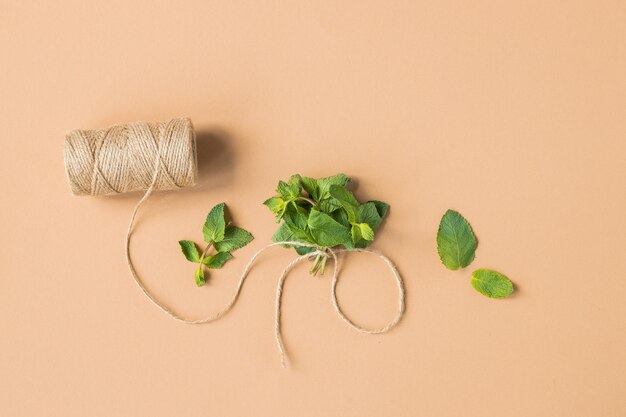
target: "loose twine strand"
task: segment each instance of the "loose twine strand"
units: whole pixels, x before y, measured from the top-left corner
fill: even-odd
[[[388,333],[402,319],[405,309],[405,293],[403,281],[396,267],[387,256],[377,251],[368,249],[341,249],[323,248],[307,243],[288,241],[270,243],[252,255],[239,278],[233,295],[221,310],[204,318],[193,319],[182,316],[155,297],[142,281],[133,264],[130,251],[131,237],[139,210],[155,190],[174,189],[195,184],[197,173],[197,163],[195,147],[195,137],[190,120],[186,118],[178,118],[165,123],[139,123],[117,126],[97,131],[75,131],[68,133],[65,151],[66,172],[73,192],[79,195],[98,195],[119,193],[148,188],[133,210],[126,235],[125,252],[128,267],[135,282],[149,301],[173,319],[188,324],[203,324],[219,319],[231,310],[239,297],[245,281],[258,257],[272,247],[283,245],[315,248],[314,252],[294,258],[283,270],[278,280],[276,289],[274,330],[282,368],[286,366],[286,354],[281,332],[281,312],[283,288],[287,276],[295,266],[315,254],[333,258],[333,274],[331,280],[331,299],[334,310],[343,321],[358,332],[370,334]],[[336,290],[339,279],[339,260],[337,255],[344,252],[358,252],[371,254],[383,260],[393,274],[399,294],[397,311],[393,320],[379,328],[366,328],[357,324],[344,313],[338,301]]]

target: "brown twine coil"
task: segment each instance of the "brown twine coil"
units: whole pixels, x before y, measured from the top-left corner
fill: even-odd
[[[74,130],[67,133],[65,143],[65,168],[70,188],[75,195],[108,195],[148,189],[154,183],[153,190],[172,190],[195,185],[197,177],[197,159],[195,135],[191,119],[182,117],[163,122],[154,123],[138,122],[112,126],[106,129],[86,130]],[[154,181],[155,172],[159,173]]]
[[[238,299],[247,276],[259,255],[269,249],[281,245],[314,247],[314,253],[332,258],[334,264],[331,282],[331,299],[333,307],[340,319],[358,332],[370,334],[379,334],[388,332],[400,322],[405,310],[405,294],[403,281],[395,265],[382,253],[368,249],[342,249],[322,248],[298,242],[273,242],[258,250],[249,260],[240,276],[233,295],[223,308],[217,312],[201,318],[188,318],[180,315],[154,296],[137,274],[131,258],[130,245],[135,219],[139,209],[154,190],[170,190],[194,185],[197,177],[197,163],[195,135],[191,121],[187,118],[178,118],[162,123],[138,122],[96,130],[73,130],[67,134],[65,144],[65,168],[70,188],[75,195],[108,195],[140,190],[147,190],[133,210],[126,235],[125,250],[127,265],[135,282],[149,301],[173,319],[188,324],[202,324],[217,320],[231,310]],[[357,324],[344,313],[337,298],[336,289],[339,277],[339,260],[337,255],[343,252],[358,252],[371,254],[384,261],[392,273],[398,290],[398,307],[394,319],[381,328],[366,328]],[[285,350],[281,332],[281,311],[283,286],[288,273],[298,264],[308,259],[310,255],[296,257],[284,268],[279,278],[276,289],[274,330],[281,363],[285,367]]]

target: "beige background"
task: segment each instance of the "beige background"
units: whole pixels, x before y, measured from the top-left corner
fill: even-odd
[[[626,415],[626,169],[626,4],[622,1],[282,1],[125,1],[0,2],[0,100],[2,203],[0,207],[0,416],[333,416],[620,417]],[[341,323],[331,308],[329,278],[312,279],[303,265],[290,276],[285,287],[284,333],[292,368],[281,371],[272,333],[274,288],[279,272],[294,255],[280,248],[265,256],[253,273],[235,310],[218,323],[197,327],[178,324],[150,305],[132,282],[123,260],[123,239],[128,217],[140,194],[111,198],[72,197],[65,182],[61,148],[66,129],[95,128],[136,120],[160,120],[179,115],[191,116],[200,134],[201,185],[194,189],[157,194],[142,212],[133,247],[138,268],[152,290],[182,313],[200,316],[221,308],[249,255],[268,242],[276,224],[261,202],[272,194],[277,180],[296,172],[319,177],[343,171],[358,180],[357,197],[387,200],[393,209],[375,244],[398,264],[407,284],[408,307],[404,321],[387,336],[360,335]],[[226,200],[237,223],[251,230],[257,239],[201,290],[194,286],[193,267],[180,256],[177,239],[201,239],[201,226],[209,207]],[[381,262],[356,253],[348,257],[338,292],[348,311],[363,325],[381,325],[394,315],[396,291]],[[471,221],[480,241],[476,261],[468,270],[452,272],[440,266],[435,245],[437,223],[446,208],[458,209]],[[514,298],[496,301],[482,297],[468,285],[472,269],[490,267],[508,274],[519,288]]]

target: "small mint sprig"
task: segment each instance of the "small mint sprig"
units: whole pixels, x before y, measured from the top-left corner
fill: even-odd
[[[183,254],[188,261],[199,264],[195,272],[195,279],[196,285],[200,287],[206,284],[205,271],[205,267],[211,269],[220,269],[229,260],[233,258],[231,252],[245,246],[253,240],[252,234],[245,230],[227,223],[225,217],[225,203],[220,203],[211,209],[207,216],[203,229],[204,240],[206,243],[205,249],[201,252],[195,242],[184,240],[178,241]],[[216,252],[209,256],[209,249],[214,248]]]

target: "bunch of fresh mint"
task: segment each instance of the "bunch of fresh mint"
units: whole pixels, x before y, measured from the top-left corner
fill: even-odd
[[[233,258],[231,252],[244,246],[253,240],[253,236],[247,231],[243,229],[232,225],[226,222],[224,208],[225,210],[225,203],[220,203],[211,209],[206,219],[203,229],[204,240],[206,244],[205,248],[201,253],[198,247],[194,242],[186,240],[179,241],[182,252],[188,261],[199,264],[195,274],[195,279],[197,286],[201,286],[206,283],[205,274],[205,268],[216,269],[220,269],[229,260]],[[211,255],[207,255],[211,247],[215,248],[215,253]]]
[[[316,179],[293,174],[287,182],[280,181],[276,189],[277,195],[268,199],[264,203],[274,214],[277,223],[283,222],[271,239],[275,242],[300,242],[310,244],[323,249],[341,245],[348,249],[367,247],[374,239],[376,230],[380,225],[389,208],[388,204],[378,201],[369,201],[361,204],[345,186],[352,180],[342,173],[333,176]],[[324,272],[327,256],[317,254],[310,272],[314,275]],[[296,252],[301,255],[314,252],[316,248],[305,246],[295,246]]]

